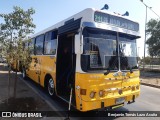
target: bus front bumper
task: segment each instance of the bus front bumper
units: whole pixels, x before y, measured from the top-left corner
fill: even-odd
[[[76,109],[79,109],[81,111],[87,111],[99,109],[105,108],[109,109],[113,109],[124,106],[125,103],[130,104],[136,101],[134,100],[139,96],[140,92],[141,91],[137,91],[131,94],[126,95],[122,95],[119,97],[112,97],[104,99],[91,101],[86,101],[82,100],[82,104]]]

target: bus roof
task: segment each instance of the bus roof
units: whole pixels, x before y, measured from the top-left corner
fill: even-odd
[[[94,18],[94,15],[92,13],[96,12],[95,11],[108,14],[114,16],[115,16],[126,19],[127,20],[129,20],[138,24],[139,23],[130,19],[126,16],[119,15],[115,13],[107,11],[108,10],[98,10],[94,8],[88,8],[86,9],[85,9],[82,11],[62,21],[54,25],[52,25],[52,26],[45,29],[31,36],[31,38],[33,38],[42,34],[44,34],[49,31],[58,29],[60,27],[64,25],[66,21],[71,20],[69,19],[73,19],[75,20],[81,18],[82,18],[82,23],[83,21],[86,22],[93,22]]]

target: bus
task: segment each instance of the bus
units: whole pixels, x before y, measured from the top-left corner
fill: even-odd
[[[78,110],[83,112],[93,110],[104,108],[110,108],[112,109],[120,107],[127,103],[129,104],[135,102],[135,100],[140,94],[140,82],[139,78],[140,74],[138,67],[137,60],[137,54],[136,39],[140,38],[139,29],[139,24],[125,16],[120,15],[103,10],[97,10],[93,8],[88,8],[52,26],[38,33],[31,36],[32,42],[27,45],[31,47],[32,59],[30,66],[27,70],[23,69],[23,77],[29,77],[37,83],[46,89],[48,93],[51,97],[55,96],[55,95],[74,106]]]

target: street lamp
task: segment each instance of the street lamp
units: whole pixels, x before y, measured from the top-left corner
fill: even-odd
[[[147,21],[147,6],[145,4],[146,8],[146,12],[145,25],[145,33],[144,46],[144,55],[143,68],[144,70],[145,61],[145,57],[146,45],[146,36],[147,38],[146,33],[147,25],[146,27]]]
[[[160,18],[160,16],[154,11],[153,11],[152,7],[147,6],[143,1],[144,0],[139,0],[145,5],[146,9],[146,13],[145,24],[145,34],[144,47],[144,60],[145,58],[146,43],[146,31],[147,27],[146,29],[147,25],[146,27],[147,21],[147,8],[148,8],[156,15],[157,15],[158,18]],[[143,63],[143,70],[144,68],[144,61]]]
[[[153,7],[149,7],[142,1],[144,0],[139,0],[145,5],[146,9],[146,13],[145,24],[145,33],[144,46],[144,58],[143,58],[145,61],[145,57],[146,45],[146,40],[147,34],[146,33],[147,25],[146,27],[147,21],[147,8],[151,9]],[[143,68],[144,70],[144,65],[145,65],[143,60]]]

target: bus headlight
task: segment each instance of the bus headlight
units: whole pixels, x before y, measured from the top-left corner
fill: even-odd
[[[99,96],[102,97],[104,96],[104,91],[102,90],[99,91]]]
[[[95,93],[97,92],[91,91],[90,96],[90,98],[94,98],[95,97]]]

